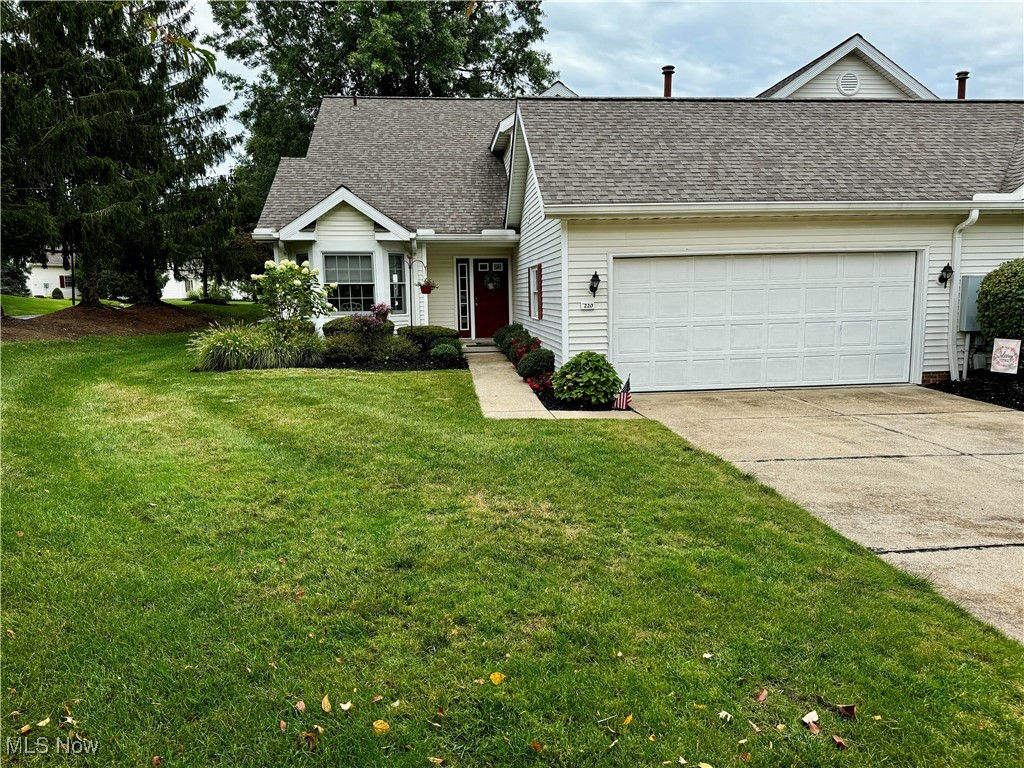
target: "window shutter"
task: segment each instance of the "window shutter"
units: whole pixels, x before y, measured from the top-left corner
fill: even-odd
[[[543,319],[543,301],[542,278],[542,264],[538,264],[537,269],[537,319]]]
[[[66,288],[65,276],[60,274],[59,279],[59,284],[60,288]]]

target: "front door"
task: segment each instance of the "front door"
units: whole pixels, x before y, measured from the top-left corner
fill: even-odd
[[[475,338],[491,338],[494,332],[509,322],[509,280],[508,261],[504,259],[474,259],[472,263],[474,278]]]

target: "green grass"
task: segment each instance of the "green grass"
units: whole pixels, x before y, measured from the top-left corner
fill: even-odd
[[[195,303],[185,300],[166,300],[165,303],[207,315],[211,318],[223,323],[235,321],[254,322],[264,317],[266,313],[262,305],[251,302],[233,301],[225,305],[199,303]]]
[[[47,314],[71,307],[71,299],[58,299],[0,295],[0,303],[7,314],[13,316]]]
[[[1021,646],[942,599],[924,581],[900,573],[742,473],[648,421],[484,421],[466,371],[387,373],[297,370],[191,374],[183,335],[17,344],[3,346],[2,624],[4,710],[0,738],[49,717],[32,735],[56,736],[63,704],[99,750],[75,765],[147,765],[159,754],[168,766],[369,765],[424,766],[435,756],[454,766],[655,766],[680,758],[716,766],[1020,766],[1024,741],[1024,656]],[[813,737],[799,720],[811,708],[820,713],[822,733]],[[858,719],[842,720],[827,704],[858,704]],[[303,748],[301,732],[323,727],[315,753]],[[501,685],[475,683],[497,670],[508,676]],[[376,719],[389,721],[390,733],[374,736]],[[842,735],[850,749],[835,749],[832,733]],[[763,705],[752,698],[762,686],[770,692]],[[21,764],[51,764],[48,754]],[[334,712],[319,708],[328,693]]]

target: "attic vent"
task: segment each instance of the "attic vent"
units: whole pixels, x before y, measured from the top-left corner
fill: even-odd
[[[846,96],[853,96],[858,93],[860,86],[859,76],[853,72],[845,72],[837,78],[837,87],[840,93]]]

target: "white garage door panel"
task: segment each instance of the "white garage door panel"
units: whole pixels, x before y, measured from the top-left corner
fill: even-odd
[[[616,368],[623,377],[630,376],[635,390],[660,390],[881,383],[897,383],[909,381],[916,255],[909,252],[695,257],[627,258],[615,260],[613,295],[613,355]]]

